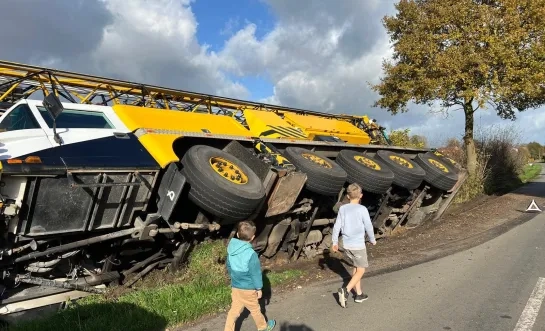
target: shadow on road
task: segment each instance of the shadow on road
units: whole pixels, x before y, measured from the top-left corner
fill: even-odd
[[[297,324],[282,323],[284,324],[280,325],[280,331],[314,331],[314,330],[307,326],[303,324]]]
[[[324,251],[323,256],[318,262],[319,266],[322,270],[326,268],[334,272],[340,276],[344,281],[348,281],[351,279],[351,275],[343,264],[341,259],[334,257],[332,257],[330,251]]]
[[[352,276],[347,269],[343,263],[341,258],[332,257],[330,251],[324,251],[323,256],[318,262],[319,266],[322,270],[326,268],[332,271],[341,277],[343,281],[343,285],[341,286],[346,286],[350,280]],[[332,295],[335,301],[338,301],[338,295],[335,291]]]

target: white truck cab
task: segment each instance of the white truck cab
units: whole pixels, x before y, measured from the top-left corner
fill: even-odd
[[[44,106],[42,100],[21,100],[4,112],[0,118],[0,160],[14,158],[34,152],[52,148],[59,146],[54,137],[53,118]],[[112,136],[116,133],[128,133],[130,132],[110,106],[104,106],[69,103],[62,103],[64,110],[56,119],[56,132],[62,145],[70,144]]]

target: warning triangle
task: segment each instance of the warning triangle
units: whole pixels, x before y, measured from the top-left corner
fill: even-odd
[[[535,201],[535,199],[533,199],[531,203],[526,210],[527,211],[537,211],[541,212],[542,211],[537,205]]]

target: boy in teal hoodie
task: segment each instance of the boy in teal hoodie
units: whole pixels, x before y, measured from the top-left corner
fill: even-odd
[[[255,224],[250,221],[243,221],[238,224],[237,234],[237,238],[232,238],[227,248],[227,255],[226,266],[231,279],[232,295],[232,304],[226,320],[224,331],[234,331],[235,323],[245,307],[249,310],[259,331],[271,331],[275,326],[276,322],[272,320],[267,321],[261,312],[261,308],[258,301],[262,295],[262,289],[263,285],[260,261],[250,242],[254,239],[256,230]]]

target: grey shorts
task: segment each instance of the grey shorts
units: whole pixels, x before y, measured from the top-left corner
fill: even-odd
[[[362,268],[366,268],[369,266],[368,263],[367,253],[366,249],[356,250],[351,250],[345,249],[345,254],[349,261],[352,263],[353,267]]]

